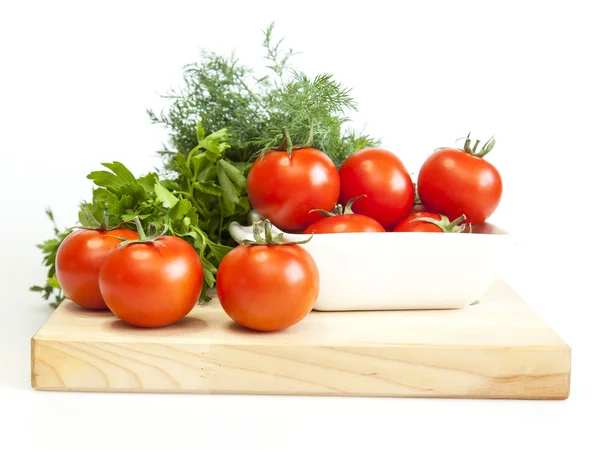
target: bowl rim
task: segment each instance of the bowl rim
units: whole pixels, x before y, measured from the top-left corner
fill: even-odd
[[[512,237],[508,231],[490,222],[473,225],[473,232],[453,233],[410,232],[376,232],[366,233],[362,232],[340,233],[326,233],[314,235],[320,242],[326,235],[328,240],[333,239],[346,239],[350,236],[355,236],[359,235],[362,240],[367,236],[376,239],[385,239],[377,236],[385,236],[388,240],[391,234],[396,239],[403,239],[407,237],[424,236],[429,236],[430,239],[440,239],[435,237],[451,234],[463,236],[459,239],[504,239]],[[238,221],[233,221],[229,227],[230,233],[236,240],[253,239],[252,225],[241,225]],[[281,233],[286,241],[291,242],[306,240],[309,235],[300,233],[290,233],[282,231],[274,225],[272,225],[273,232],[277,234]],[[250,223],[262,220],[260,216],[253,211],[248,217]]]

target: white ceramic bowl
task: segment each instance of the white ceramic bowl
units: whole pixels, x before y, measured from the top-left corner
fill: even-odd
[[[325,311],[418,309],[450,309],[463,308],[479,300],[498,276],[502,266],[506,261],[513,242],[510,235],[497,227],[488,223],[473,227],[472,233],[363,233],[315,234],[311,241],[302,245],[315,259],[320,275],[320,287],[319,296],[314,309]],[[253,239],[252,226],[245,227],[235,222],[230,225],[230,233],[237,239]],[[284,233],[285,239],[293,242],[307,239],[306,235]],[[250,214],[251,222],[261,219],[255,214]],[[281,232],[274,227],[273,232]]]

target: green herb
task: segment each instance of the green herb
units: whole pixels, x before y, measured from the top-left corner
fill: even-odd
[[[244,171],[249,167],[233,163],[224,156],[229,144],[230,135],[224,128],[206,137],[202,126],[198,123],[196,136],[199,143],[185,157],[179,153],[174,158],[175,169],[179,174],[175,179],[159,178],[158,173],[151,173],[136,179],[127,168],[117,162],[102,164],[111,171],[93,172],[87,176],[98,186],[93,192],[93,202],[82,206],[97,220],[106,207],[110,223],[130,222],[137,216],[146,229],[152,224],[159,230],[166,225],[169,235],[179,236],[194,246],[201,258],[204,269],[205,282],[202,299],[207,300],[206,289],[214,286],[217,269],[223,257],[235,244],[228,231],[231,221],[244,221],[251,208],[247,197]],[[127,223],[127,227],[134,228],[133,224]]]
[[[311,78],[302,72],[291,70],[288,66],[289,59],[294,55],[293,50],[282,48],[283,40],[275,41],[273,35],[274,27],[272,23],[264,33],[263,46],[266,52],[266,76],[256,76],[254,70],[241,64],[234,55],[227,57],[204,51],[201,61],[185,66],[182,88],[171,91],[163,97],[172,101],[168,111],[159,113],[148,110],[152,122],[164,125],[169,131],[172,148],[164,148],[160,153],[166,156],[166,168],[174,171],[173,156],[179,152],[185,156],[195,144],[196,123],[201,122],[208,133],[227,127],[232,135],[228,157],[235,161],[250,162],[259,154],[269,148],[277,147],[283,138],[281,128],[286,126],[295,145],[310,145],[323,151],[339,166],[348,155],[359,149],[379,144],[377,140],[367,135],[357,133],[348,126],[347,112],[356,110],[356,104],[350,95],[350,90],[335,81],[330,74],[321,74]]]
[[[65,297],[57,280],[55,266],[56,254],[61,242],[73,231],[70,229],[60,231],[57,225],[52,212],[50,209],[46,209],[46,213],[53,225],[54,237],[36,246],[41,249],[44,256],[43,263],[48,269],[46,283],[42,286],[33,286],[29,289],[34,292],[40,292],[45,300],[54,299],[50,306],[57,307],[63,301]]]

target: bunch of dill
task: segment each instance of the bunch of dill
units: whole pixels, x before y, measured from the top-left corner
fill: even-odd
[[[226,127],[232,136],[227,156],[235,161],[249,162],[267,149],[279,146],[282,140],[282,127],[286,126],[295,145],[308,145],[322,150],[339,166],[348,155],[361,148],[377,145],[378,141],[370,136],[358,133],[349,127],[348,112],[357,110],[356,104],[350,95],[350,90],[335,81],[330,74],[321,74],[311,78],[304,73],[291,69],[288,64],[294,50],[282,47],[283,39],[275,41],[273,35],[274,25],[270,24],[264,32],[263,46],[266,53],[268,75],[258,78],[252,69],[241,64],[234,54],[227,57],[210,52],[204,52],[200,61],[184,66],[183,86],[162,96],[170,101],[168,109],[159,113],[148,110],[151,122],[164,125],[169,131],[171,148],[165,147],[160,153],[166,157],[165,165],[167,169],[173,169],[173,156],[178,152],[186,155],[195,144],[197,123],[201,122],[208,134]]]

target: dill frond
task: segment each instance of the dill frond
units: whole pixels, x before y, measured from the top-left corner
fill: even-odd
[[[349,126],[348,112],[357,111],[357,106],[348,89],[335,80],[331,74],[319,74],[312,78],[303,72],[290,69],[290,60],[295,54],[293,50],[283,46],[284,39],[274,39],[274,25],[270,24],[264,32],[263,46],[266,53],[268,75],[258,78],[252,69],[241,64],[234,54],[227,57],[210,52],[203,52],[200,61],[186,65],[183,74],[183,86],[162,96],[171,101],[168,110],[157,113],[147,110],[151,121],[166,127],[169,131],[170,145],[159,152],[166,159],[165,167],[175,169],[172,160],[176,153],[187,154],[196,144],[196,125],[200,121],[208,134],[227,127],[231,135],[231,146],[227,156],[234,161],[249,162],[267,149],[278,147],[283,138],[281,128],[286,126],[295,145],[309,145],[325,152],[339,165],[351,153],[361,148],[376,145],[377,140],[367,135],[357,135]]]

